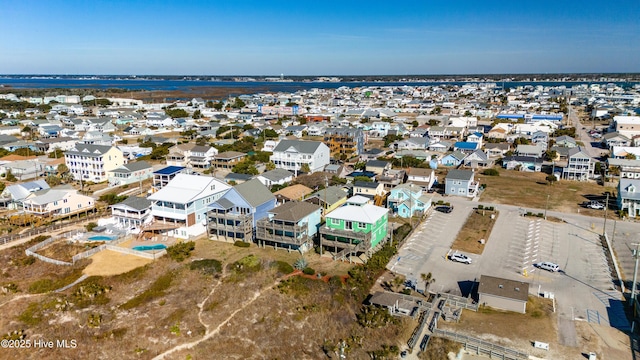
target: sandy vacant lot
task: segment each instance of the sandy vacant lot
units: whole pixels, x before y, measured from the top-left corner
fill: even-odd
[[[134,269],[152,262],[153,260],[131,255],[121,253],[108,250],[104,250],[92,256],[92,263],[84,269],[83,273],[92,276],[106,276],[122,274]]]

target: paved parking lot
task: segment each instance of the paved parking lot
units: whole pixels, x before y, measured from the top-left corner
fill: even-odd
[[[481,275],[489,275],[530,282],[530,294],[553,293],[556,301],[561,341],[568,346],[577,343],[573,320],[584,321],[626,329],[629,325],[623,313],[620,293],[616,291],[609,271],[605,254],[599,240],[602,230],[592,218],[572,214],[565,223],[547,221],[542,219],[521,216],[523,210],[513,206],[496,205],[499,215],[493,230],[482,255],[469,255],[474,262],[468,265],[445,260],[445,255],[468,214],[476,204],[462,199],[455,202],[455,210],[450,214],[433,213],[425,222],[421,224],[400,250],[398,257],[390,262],[388,268],[397,273],[417,278],[420,286],[420,274],[431,272],[435,281],[430,290],[447,292],[464,296],[468,295]],[[563,272],[553,273],[537,269],[532,264],[543,261],[550,261],[559,264]],[[622,226],[619,231],[629,231],[629,239],[637,234]],[[625,237],[619,234],[616,241],[625,246]],[[553,216],[565,216],[557,213]]]

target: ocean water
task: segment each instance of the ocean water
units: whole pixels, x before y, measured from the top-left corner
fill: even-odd
[[[112,79],[86,79],[64,78],[36,78],[26,77],[22,78],[6,77],[0,77],[0,86],[19,89],[58,88],[84,88],[107,89],[115,88],[135,91],[136,90],[155,91],[159,90],[170,91],[191,91],[206,87],[237,88],[239,94],[246,93],[241,89],[254,89],[258,88],[273,92],[291,92],[316,88],[325,89],[334,89],[345,86],[352,88],[357,87],[408,86],[459,85],[478,83],[473,81],[427,82],[410,81],[406,82],[374,82],[370,81],[354,82],[266,82],[262,81],[248,82],[218,81],[172,80]],[[507,88],[530,85],[555,86],[565,86],[569,88],[577,84],[605,84],[610,82],[591,81],[587,82],[575,81],[570,82],[552,81],[541,81],[539,82],[495,82],[499,88],[503,86]],[[613,82],[624,87],[632,87],[640,82]]]

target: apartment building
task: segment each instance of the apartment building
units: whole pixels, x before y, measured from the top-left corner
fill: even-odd
[[[76,144],[76,146],[65,153],[65,163],[74,179],[99,183],[107,180],[107,172],[117,168],[125,164],[125,159],[121,150],[113,146]]]

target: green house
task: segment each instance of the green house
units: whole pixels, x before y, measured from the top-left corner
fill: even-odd
[[[322,249],[333,252],[334,259],[343,258],[352,254],[365,253],[369,256],[375,251],[377,247],[385,242],[388,236],[388,209],[376,206],[370,204],[358,205],[347,204],[329,213],[325,216],[326,221],[320,229],[320,244]]]

